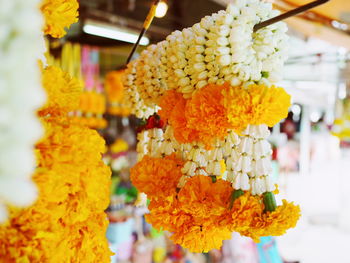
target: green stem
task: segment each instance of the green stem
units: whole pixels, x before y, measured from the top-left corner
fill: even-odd
[[[275,197],[273,193],[271,192],[265,192],[263,195],[263,200],[265,207],[265,212],[271,212],[275,211],[277,206],[276,203]]]

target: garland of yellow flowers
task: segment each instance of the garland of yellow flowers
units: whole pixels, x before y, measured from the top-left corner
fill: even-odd
[[[33,176],[33,180],[39,189],[39,198],[31,207],[21,210],[14,207],[10,208],[10,220],[0,227],[0,256],[1,262],[58,262],[110,262],[110,253],[105,233],[108,222],[104,210],[109,204],[110,170],[101,160],[101,156],[105,149],[104,142],[97,132],[84,126],[73,123],[67,114],[77,107],[82,87],[76,79],[72,79],[58,67],[49,66],[42,70],[42,82],[48,98],[47,103],[38,111],[38,115],[45,129],[45,136],[36,144],[37,168]],[[67,24],[55,23],[54,19],[58,14],[62,15],[65,11],[74,13],[74,22],[77,12],[77,1],[45,1],[43,7],[47,21],[51,26],[46,29],[46,34],[51,29],[61,36]],[[47,19],[47,9],[54,14],[51,19]],[[67,8],[74,6],[73,10]]]

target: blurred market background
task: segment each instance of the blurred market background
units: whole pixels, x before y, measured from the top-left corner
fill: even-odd
[[[136,39],[151,5],[152,0],[80,0],[80,21],[74,24],[64,39],[49,41],[50,61],[59,65],[84,83],[85,90],[75,116],[77,122],[83,122],[98,130],[109,146],[104,158],[111,167],[113,172],[111,203],[107,211],[110,221],[107,234],[112,250],[117,253],[112,262],[219,262],[248,263],[253,262],[350,263],[350,255],[348,248],[350,241],[350,15],[350,0],[334,0],[301,15],[286,20],[289,26],[290,52],[285,68],[284,81],[279,84],[292,94],[293,102],[288,117],[272,130],[271,142],[274,149],[274,175],[283,197],[293,200],[301,206],[303,215],[297,227],[280,238],[265,238],[258,244],[234,234],[231,241],[226,241],[221,251],[213,251],[208,254],[191,254],[167,240],[167,233],[159,233],[144,221],[143,216],[147,209],[133,206],[140,196],[129,180],[129,169],[136,162],[136,131],[140,121],[129,114],[129,110],[120,103],[123,95],[119,69],[123,66]],[[173,31],[191,26],[205,16],[224,8],[231,0],[162,0],[162,6],[148,31],[143,38],[134,58],[148,45],[162,40]],[[271,0],[274,6],[284,12],[310,1],[309,0]]]

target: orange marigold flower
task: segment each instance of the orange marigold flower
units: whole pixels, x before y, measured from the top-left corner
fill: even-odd
[[[220,216],[228,209],[230,200],[230,195],[232,191],[232,188],[230,183],[219,178],[214,184],[210,176],[199,175],[190,178],[186,183],[184,187],[179,191],[178,196],[178,200],[180,204],[183,211],[192,215],[200,220],[205,220],[203,219],[216,216]]]
[[[171,196],[169,196],[162,198],[152,199],[148,207],[151,213],[146,215],[146,220],[155,228],[159,230],[164,230],[172,232],[175,232],[184,225],[191,223],[193,219],[191,215],[183,211],[176,198],[176,194]]]
[[[177,92],[174,90],[169,90],[161,97],[159,105],[161,108],[158,113],[162,119],[166,122],[170,117],[175,107],[178,102],[185,102],[185,100],[182,95],[182,94]]]
[[[162,196],[167,196],[171,195],[175,193],[178,182],[182,175],[181,169],[183,165],[183,161],[177,158],[176,158],[175,154],[173,154],[164,158],[153,158],[146,155],[146,156],[131,169],[130,178],[133,184],[137,187],[139,191],[146,193],[150,198]]]
[[[228,84],[223,85],[209,84],[193,95],[193,97],[187,101],[185,112],[188,126],[193,128],[198,131],[199,137],[199,141],[204,143],[206,146],[210,147],[214,140],[217,138],[223,139],[227,134],[228,129],[232,128],[232,126],[229,122],[226,113],[226,109],[222,103],[223,98],[222,91],[225,87],[228,87]]]
[[[174,129],[174,136],[178,142],[183,143],[190,143],[195,141],[199,141],[199,134],[195,127],[190,127],[187,122],[187,120],[185,116],[186,100],[182,99],[181,101],[180,99],[171,112],[170,117],[168,121],[170,124]]]

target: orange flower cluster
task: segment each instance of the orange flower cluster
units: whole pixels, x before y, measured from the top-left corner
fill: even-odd
[[[282,235],[289,228],[294,227],[300,215],[300,211],[299,207],[285,201],[273,212],[266,212],[264,206],[261,196],[253,196],[248,192],[236,199],[231,207],[231,197],[234,190],[229,182],[219,179],[213,181],[209,176],[198,175],[189,179],[182,189],[176,189],[174,183],[170,195],[166,196],[162,195],[157,196],[153,194],[149,206],[150,214],[146,215],[146,220],[159,230],[166,230],[173,233],[171,239],[176,243],[188,249],[192,252],[206,252],[212,249],[220,249],[223,240],[230,239],[233,231],[238,232],[253,239],[258,242],[261,236],[274,235]]]
[[[181,169],[183,165],[183,161],[177,158],[176,158],[175,154],[161,158],[153,158],[146,155],[146,156],[131,169],[130,174],[130,178],[133,184],[137,187],[139,191],[147,194],[150,198],[158,196],[167,196],[171,195],[176,191],[176,187],[178,182],[182,175]]]
[[[232,87],[227,83],[223,85],[209,84],[197,92],[189,99],[183,99],[182,94],[173,90],[167,91],[160,101],[160,108],[159,115],[165,120],[174,128],[174,137],[181,143],[188,143],[196,141],[203,142],[209,149],[216,138],[222,139],[226,136],[229,129],[239,133],[246,128],[249,123],[254,125],[265,124],[272,126],[287,116],[290,103],[290,97],[282,88],[278,88],[274,86],[269,87],[262,85],[253,85],[246,87]]]
[[[58,69],[49,67],[43,71],[43,83],[48,93],[49,102],[38,112],[46,131],[44,138],[36,144],[37,162],[37,167],[33,178],[39,190],[39,199],[30,207],[23,210],[11,208],[10,220],[0,227],[0,248],[1,262],[31,262],[35,263],[44,262],[110,262],[110,254],[105,233],[108,222],[104,210],[109,204],[110,170],[101,160],[101,156],[105,148],[103,139],[95,131],[83,126],[72,124],[70,119],[66,117],[67,113],[77,102],[74,98],[78,98],[77,89],[68,83],[75,83]]]
[[[192,252],[206,252],[215,248],[219,249],[222,245],[222,241],[231,237],[231,231],[224,225],[220,225],[220,216],[228,209],[230,194],[232,190],[230,183],[219,179],[215,184],[209,176],[198,175],[189,179],[185,185],[179,192],[165,198],[158,198],[152,199],[149,207],[150,213],[146,217],[147,221],[160,230],[167,230],[173,233],[171,239],[176,243],[188,249]]]

